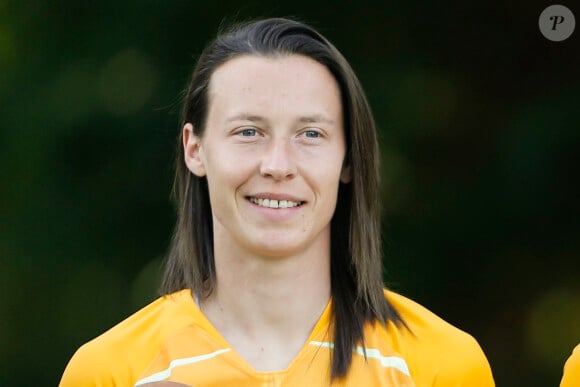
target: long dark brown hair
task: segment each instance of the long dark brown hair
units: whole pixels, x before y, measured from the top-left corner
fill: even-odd
[[[223,32],[205,48],[198,60],[184,98],[181,126],[191,123],[197,136],[201,137],[204,131],[208,110],[208,93],[211,76],[218,67],[231,59],[244,55],[265,56],[304,55],[324,65],[334,76],[340,88],[344,119],[344,128],[347,148],[345,162],[352,169],[352,181],[347,184],[340,183],[336,208],[331,223],[331,279],[332,311],[334,327],[334,350],[332,356],[331,378],[340,378],[346,375],[351,364],[353,348],[360,344],[364,346],[364,325],[378,320],[385,325],[389,320],[398,325],[403,323],[399,314],[383,295],[382,254],[380,223],[379,164],[377,134],[372,114],[361,85],[347,61],[331,43],[313,28],[303,23],[288,19],[272,18],[237,25]],[[200,298],[207,297],[216,286],[212,216],[206,177],[197,177],[188,170],[185,164],[181,133],[177,143],[176,170],[173,195],[177,206],[178,218],[169,253],[162,286],[162,294],[168,294],[187,288]]]

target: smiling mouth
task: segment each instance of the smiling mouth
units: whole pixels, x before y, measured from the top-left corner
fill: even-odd
[[[249,201],[262,207],[269,208],[277,209],[282,208],[292,208],[300,206],[305,203],[304,201],[294,202],[296,201],[285,200],[267,199],[251,197],[247,197]]]

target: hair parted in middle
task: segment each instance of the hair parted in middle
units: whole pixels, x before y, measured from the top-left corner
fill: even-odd
[[[313,28],[301,22],[280,18],[272,18],[236,25],[223,32],[205,48],[198,60],[184,98],[180,130],[187,123],[192,123],[196,137],[203,137],[210,102],[208,93],[212,75],[219,66],[236,57],[245,56],[277,57],[292,55],[301,55],[312,59],[325,66],[338,82],[341,97],[346,145],[345,165],[350,165],[352,180],[348,183],[340,183],[335,213],[331,221],[331,279],[332,317],[334,325],[334,348],[332,356],[331,378],[339,378],[345,376],[350,366],[355,345],[364,345],[364,324],[378,321],[384,325],[391,321],[396,325],[405,325],[399,314],[385,297],[382,273],[382,248],[380,223],[379,160],[378,140],[373,116],[360,82],[344,57],[330,42]],[[212,213],[206,177],[199,177],[190,172],[185,163],[181,130],[177,150],[173,197],[177,207],[178,217],[166,264],[162,287],[163,295],[189,288],[200,299],[206,298],[216,287],[216,275],[214,255]]]

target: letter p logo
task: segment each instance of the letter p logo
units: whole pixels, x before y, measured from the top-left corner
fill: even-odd
[[[552,5],[544,9],[539,18],[538,22],[540,31],[546,38],[552,41],[562,41],[568,38],[573,33],[575,26],[575,19],[573,13],[567,7],[560,5]]]
[[[549,20],[553,20],[553,23],[552,30],[556,30],[556,26],[563,23],[565,19],[564,16],[559,15],[557,16],[550,16]]]

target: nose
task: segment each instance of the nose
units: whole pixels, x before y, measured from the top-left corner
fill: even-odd
[[[296,165],[293,156],[290,142],[286,139],[279,138],[277,139],[272,139],[267,148],[263,156],[260,168],[260,172],[262,176],[269,177],[278,180],[292,179],[296,174]]]

